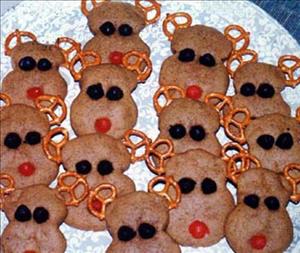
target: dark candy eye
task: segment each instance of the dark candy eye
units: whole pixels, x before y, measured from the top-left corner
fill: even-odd
[[[130,36],[133,32],[133,30],[131,26],[127,24],[122,24],[118,29],[120,35],[123,36]]]
[[[256,88],[254,84],[248,82],[246,83],[245,83],[241,86],[240,91],[241,95],[246,96],[246,97],[255,95],[255,92]]]
[[[215,59],[214,58],[211,54],[207,53],[208,54],[205,54],[201,56],[200,55],[199,62],[200,64],[208,67],[212,67],[216,65]]]
[[[279,200],[275,197],[273,196],[269,196],[271,197],[267,197],[264,201],[265,204],[269,210],[274,211],[279,209],[280,208],[280,204]]]
[[[107,160],[103,160],[99,162],[98,167],[97,169],[100,175],[104,176],[109,174],[113,172],[113,166],[111,162]]]
[[[193,179],[189,178],[184,178],[180,179],[178,183],[181,191],[181,193],[186,194],[187,194],[193,191],[195,187],[196,183]]]
[[[184,126],[180,124],[176,124],[174,125],[169,128],[169,132],[170,136],[174,139],[179,139],[183,138],[186,134],[186,130]]]
[[[8,133],[5,138],[4,143],[4,145],[11,149],[16,149],[20,146],[22,141],[20,137],[17,133],[11,132],[13,133]]]
[[[291,149],[293,145],[293,138],[291,134],[289,133],[284,133],[280,134],[276,141],[275,145],[282,149],[287,150],[287,149]]]
[[[178,59],[182,62],[190,62],[194,60],[195,58],[195,53],[193,49],[187,48],[182,50],[181,50],[179,54]]]
[[[147,223],[142,223],[138,228],[138,232],[141,238],[145,239],[149,239],[153,237],[155,235],[156,231],[155,227]]]
[[[43,58],[39,60],[37,66],[37,68],[41,71],[47,71],[51,69],[52,67],[52,63],[48,60],[49,59]]]
[[[275,141],[273,136],[265,134],[260,136],[259,136],[256,141],[258,145],[262,147],[263,149],[268,150],[272,148]]]
[[[40,133],[39,133],[35,131],[30,131],[32,132],[28,132],[25,137],[25,143],[27,143],[31,145],[35,145],[41,142],[41,137]]]
[[[31,213],[31,212],[28,207],[24,205],[20,205],[20,207],[19,205],[15,212],[15,219],[21,222],[25,222],[30,220],[32,216]]]
[[[203,127],[199,125],[195,126],[192,126],[189,132],[191,138],[196,141],[200,141],[204,139],[205,137],[205,131]]]
[[[75,166],[76,170],[77,173],[80,174],[85,175],[89,173],[91,171],[92,167],[91,163],[90,162],[86,160],[82,160],[82,161],[77,162]]]
[[[248,206],[254,209],[256,209],[259,205],[259,197],[255,194],[249,194],[251,195],[247,195],[244,199],[244,203]]]
[[[209,178],[205,178],[202,182],[201,185],[201,189],[204,194],[211,194],[217,191],[217,185],[214,180],[213,180]]]
[[[112,86],[107,92],[106,96],[109,100],[113,101],[117,101],[123,98],[123,92],[121,88],[120,90],[120,88],[116,86]]]
[[[275,91],[272,85],[271,85],[267,83],[261,83],[257,91],[258,96],[260,96],[262,98],[272,98],[274,96],[275,92]]]
[[[131,240],[136,236],[136,232],[130,227],[126,226],[121,226],[118,231],[118,238],[120,241],[124,241],[126,242]]]
[[[88,87],[86,92],[89,97],[93,100],[98,100],[104,96],[104,92],[102,86],[102,84],[98,83],[99,84],[95,84]]]
[[[109,36],[113,34],[114,34],[115,30],[116,30],[114,26],[111,22],[108,22],[110,21],[104,23],[99,27],[101,28],[99,28],[102,33],[107,36]]]
[[[44,223],[49,219],[49,214],[48,210],[43,207],[39,207],[35,208],[35,209],[33,213],[33,217],[35,221],[39,224]]]
[[[29,71],[33,70],[36,66],[36,62],[32,57],[28,56],[23,58],[19,61],[19,66],[21,70],[28,71]]]

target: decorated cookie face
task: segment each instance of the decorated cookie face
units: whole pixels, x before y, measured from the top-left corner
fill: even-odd
[[[141,9],[129,3],[113,2],[108,1],[106,2],[101,2],[89,12],[86,12],[82,9],[88,20],[88,24],[91,31],[95,36],[85,45],[84,50],[91,50],[97,52],[101,57],[103,63],[109,63],[120,64],[122,61],[122,56],[126,53],[133,50],[145,52],[149,55],[150,53],[150,49],[139,36],[139,34],[146,24],[144,13]]]
[[[168,223],[168,217],[169,217],[167,201],[161,197],[152,193],[140,192],[135,192],[123,196],[119,198],[108,207],[107,220],[108,229],[113,238],[112,243],[107,250],[108,253],[131,253],[135,252],[144,253],[154,253],[158,252],[165,253],[176,253],[181,252],[179,247],[165,231]]]
[[[253,118],[262,116],[266,114],[278,113],[289,116],[290,112],[289,106],[283,100],[280,93],[284,87],[286,81],[283,73],[275,66],[264,63],[248,63],[237,70],[234,76],[234,84],[237,94],[233,98],[233,103],[235,107],[247,107],[250,112],[251,117]]]
[[[225,169],[227,165],[220,158],[200,149],[188,151],[185,153],[176,155],[167,162],[166,167],[166,175],[174,177],[175,181],[179,184],[181,191],[181,201],[177,208],[171,210],[170,213],[169,225],[167,231],[180,245],[196,247],[206,247],[217,243],[224,235],[224,225],[228,215],[234,207],[233,199],[229,191],[226,187]]]
[[[213,28],[201,25],[197,25],[187,28],[177,29],[174,34],[171,44],[173,55],[167,58],[164,62],[161,69],[159,81],[161,85],[175,85],[185,89],[192,85],[198,87],[199,91],[201,94],[201,101],[208,93],[215,92],[225,94],[229,83],[229,78],[223,62],[228,58],[232,48],[231,42],[227,40],[222,33]]]
[[[81,81],[81,92],[74,102],[71,108],[71,123],[73,128],[77,135],[80,135],[99,132],[100,133],[105,133],[117,138],[121,138],[127,130],[133,128],[136,123],[137,117],[137,107],[131,95],[132,90],[137,86],[137,78],[134,73],[119,66],[108,64],[101,65],[90,67],[84,70]]]
[[[4,206],[4,211],[9,219],[9,223],[1,236],[1,246],[4,252],[38,252],[53,253],[51,252],[64,253],[66,246],[66,241],[59,229],[60,224],[62,223],[67,214],[67,210],[62,199],[58,197],[58,192],[43,185],[36,185],[14,191],[5,201]]]
[[[291,242],[293,237],[293,227],[289,216],[285,208],[288,201],[290,192],[286,187],[286,182],[277,174],[266,169],[251,169],[239,176],[238,185],[237,200],[238,202],[236,208],[230,213],[225,226],[226,237],[230,245],[235,252],[283,252]]]
[[[173,141],[175,153],[182,153],[188,150],[201,148],[215,155],[220,155],[221,147],[215,135],[219,127],[219,117],[217,112],[204,103],[190,99],[184,98],[179,98],[174,100],[171,104],[163,108],[159,116],[159,125],[160,133],[159,138],[167,138]]]
[[[59,66],[64,63],[64,57],[60,49],[54,45],[47,45],[37,42],[35,37],[32,33],[23,32],[33,37],[33,41],[26,42],[17,44],[13,49],[6,48],[6,54],[11,57],[12,61],[13,70],[9,72],[2,82],[2,91],[11,97],[13,103],[17,103],[30,105],[34,105],[34,101],[38,96],[46,94],[51,95],[60,95],[63,99],[66,95],[67,91],[66,82],[61,76],[58,70]],[[9,43],[9,38],[5,41]]]
[[[270,169],[276,172],[282,172],[285,166],[290,163],[300,163],[300,127],[298,122],[293,118],[287,117],[280,114],[270,114],[258,118],[251,121],[250,125],[246,128],[245,133],[246,139],[249,145],[249,150],[251,154],[258,158],[261,163],[262,167]]]
[[[108,183],[113,185],[116,189],[117,196],[119,196],[134,191],[135,187],[133,181],[122,173],[127,170],[130,164],[130,156],[126,148],[121,141],[104,134],[92,134],[79,137],[68,142],[62,151],[62,161],[65,169],[75,175],[70,176],[70,178],[66,177],[64,182],[68,184],[73,182],[74,176],[85,182],[87,189],[87,195],[78,202],[77,205],[68,205],[68,215],[66,219],[66,223],[74,227],[84,230],[104,230],[106,226],[104,220],[92,214],[92,210],[88,206],[88,204],[91,194],[99,185]],[[76,196],[83,196],[83,188],[79,184],[79,187],[74,189]],[[101,209],[101,204],[92,201],[92,206],[93,210]]]

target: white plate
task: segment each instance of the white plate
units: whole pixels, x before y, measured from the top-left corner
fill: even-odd
[[[161,1],[163,6],[162,11],[162,17],[169,13],[180,11],[188,12],[193,18],[193,24],[203,24],[215,27],[222,31],[229,24],[240,24],[247,30],[251,32],[251,43],[250,47],[259,52],[259,60],[274,64],[281,55],[290,53],[300,56],[300,47],[287,31],[266,13],[250,2],[242,1],[225,2],[217,1]],[[15,8],[10,10],[1,17],[1,80],[11,68],[10,58],[4,56],[4,38],[10,33],[16,29],[31,31],[37,35],[39,41],[53,43],[58,36],[68,36],[85,44],[92,36],[87,26],[87,18],[80,12],[80,1],[24,1]],[[136,128],[146,132],[152,139],[158,135],[156,114],[152,106],[152,97],[158,86],[158,79],[160,67],[164,59],[171,54],[170,44],[162,32],[162,18],[158,24],[146,27],[141,36],[147,44],[151,46],[152,52],[151,56],[154,66],[152,75],[145,84],[141,84],[134,93],[134,97],[139,109],[139,117]],[[74,229],[62,224],[61,228],[67,239],[67,253],[79,253],[104,252],[111,241],[110,235],[106,232],[87,232]],[[145,167],[143,163],[139,163],[132,166],[126,174],[134,179],[138,190],[146,190],[146,184],[153,175]],[[300,252],[300,205],[289,204],[288,209],[294,225],[294,240],[287,252]],[[300,104],[300,85],[294,89],[286,88],[282,94],[292,109],[292,114]],[[203,252],[232,252],[224,239],[213,247],[196,249],[188,248],[182,248],[184,253]],[[78,84],[74,83],[68,72],[62,69],[63,74],[68,82],[68,95],[66,99],[68,106],[79,92]],[[7,223],[5,216],[1,212],[1,233]],[[64,125],[70,130],[69,118]],[[225,140],[223,134],[220,132],[221,143]]]

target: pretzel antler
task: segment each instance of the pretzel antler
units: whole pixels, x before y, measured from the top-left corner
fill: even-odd
[[[150,181],[148,185],[148,191],[159,195],[166,198],[168,200],[169,204],[169,209],[172,209],[177,207],[181,200],[181,193],[180,188],[178,184],[174,179],[172,176],[157,176]],[[156,191],[154,188],[158,183],[162,183],[165,184],[164,188],[160,191]],[[171,194],[169,192],[171,187],[173,187],[175,190],[175,198],[172,198]]]
[[[33,33],[25,31],[20,31],[17,29],[16,31],[8,35],[7,39],[6,37],[4,48],[5,46],[5,55],[10,56],[12,51],[14,47],[19,46],[21,43],[22,45],[22,37],[25,38],[29,38],[33,41],[36,41],[37,39],[35,35]],[[16,38],[16,44],[12,49],[10,46],[11,43],[14,38]]]
[[[106,206],[110,203],[116,198],[117,194],[117,189],[114,185],[107,183],[103,183],[105,184],[101,184],[94,189],[90,191],[88,199],[88,209],[93,215],[97,217],[101,220],[105,220],[105,216]],[[106,197],[100,194],[103,191],[107,191],[108,189],[111,193],[109,197]]]
[[[6,196],[10,193],[15,190],[15,182],[12,176],[9,175],[5,173],[0,173],[0,210],[3,209],[4,200]]]
[[[161,13],[161,4],[154,0],[143,0],[152,4],[149,6],[145,6],[142,4],[142,0],[135,0],[135,5],[143,11],[145,15],[145,20],[146,24],[152,24],[159,20]],[[149,14],[154,11],[155,13],[155,14],[153,18],[148,17]]]
[[[81,0],[81,9],[82,13],[86,16],[88,16],[91,10],[89,11],[87,8],[87,0]],[[109,0],[91,0],[91,1],[93,8],[95,8],[99,6],[102,2],[111,1]]]
[[[227,153],[231,151],[236,151],[238,155],[239,154],[244,154],[249,152],[245,149],[239,144],[235,142],[230,142],[228,143],[227,143],[222,146],[221,155],[222,159],[226,162],[228,162],[231,158],[233,156],[232,154],[231,156]]]
[[[300,83],[300,74],[297,78],[296,75],[297,70],[300,70],[300,58],[294,55],[285,55],[280,57],[278,62],[278,66],[285,75],[286,79],[286,84],[290,86],[294,87]],[[293,62],[292,66],[289,67],[286,63],[287,62]]]
[[[232,42],[233,48],[236,51],[243,51],[248,48],[248,47],[250,43],[250,39],[249,37],[250,33],[244,30],[244,28],[238,25],[230,25],[226,27],[224,31],[224,34],[227,39]],[[238,49],[237,46],[237,44],[244,39],[244,42],[242,46]],[[231,33],[233,32],[237,32],[238,34],[237,36],[233,36]]]
[[[167,15],[163,22],[163,31],[166,36],[167,36],[169,41],[173,40],[175,31],[179,29],[182,29],[190,27],[192,23],[192,18],[188,13],[182,12],[176,12],[178,13],[168,14]],[[185,18],[186,20],[187,21],[183,23],[179,23],[175,20],[178,18]],[[170,30],[169,32],[168,25],[171,24],[174,26],[174,29],[173,34]]]
[[[300,200],[300,164],[294,163],[290,163],[292,164],[288,164],[284,169],[284,175],[285,177],[291,185],[292,187],[292,194],[290,198],[293,202],[298,203]],[[298,172],[297,176],[291,175],[291,172],[294,171]]]
[[[296,119],[300,124],[300,106],[298,109],[297,107],[296,114]]]
[[[4,103],[4,105],[0,107],[3,108],[8,107],[12,104],[12,100],[11,100],[10,96],[4,93],[0,93],[0,101],[3,101]]]

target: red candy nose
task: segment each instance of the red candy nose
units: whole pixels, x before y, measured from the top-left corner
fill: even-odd
[[[35,171],[35,167],[32,163],[28,162],[24,162],[26,163],[22,163],[18,168],[19,173],[23,175],[24,176],[31,176]]]
[[[24,253],[36,253],[36,251],[32,250],[28,250],[24,251]]]
[[[110,53],[109,58],[110,62],[113,64],[118,64],[116,65],[122,64],[122,60],[124,55],[123,54],[123,53],[118,51],[114,51]]]
[[[265,236],[263,235],[255,235],[251,237],[250,240],[249,239],[252,248],[257,250],[261,250],[266,246],[267,240]]]
[[[100,118],[95,121],[95,127],[96,131],[101,133],[105,133],[109,131],[112,125],[110,119],[105,117],[104,118]]]
[[[97,211],[101,211],[102,207],[102,203],[98,200],[97,199],[92,201],[92,205],[93,209]]]
[[[192,222],[189,227],[189,233],[196,239],[202,239],[207,234],[209,234],[209,230],[206,224],[198,220],[197,220],[193,222]]]
[[[202,94],[202,90],[199,86],[195,85],[193,85],[189,86],[186,90],[186,96],[189,98],[196,100],[200,99],[200,98]]]
[[[27,91],[27,97],[32,100],[33,100],[40,96],[44,94],[43,90],[41,89],[43,88],[37,87],[31,87],[33,88],[29,88]]]

